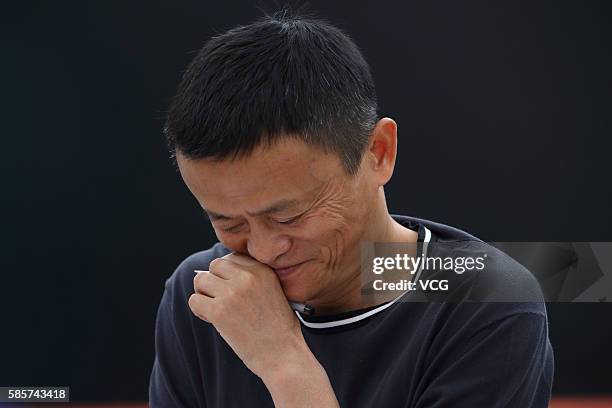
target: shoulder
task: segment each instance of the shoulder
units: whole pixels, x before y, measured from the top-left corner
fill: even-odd
[[[547,341],[548,323],[546,307],[539,283],[530,271],[510,256],[492,245],[477,239],[468,239],[451,242],[447,241],[439,245],[448,246],[441,253],[448,254],[455,259],[481,258],[483,267],[458,274],[454,271],[446,272],[450,275],[449,280],[455,283],[455,292],[450,294],[450,302],[442,307],[444,317],[451,320],[452,332],[463,333],[465,341],[477,339],[481,336],[490,336],[495,332],[498,339],[494,342],[499,345],[506,344],[502,338],[520,335],[524,339],[529,339],[530,344],[544,345]],[[519,340],[514,338],[512,346]]]
[[[507,254],[490,244],[477,240],[466,241],[454,254],[455,257],[480,257],[482,268],[468,272],[471,276],[463,278],[469,281],[469,294],[467,300],[481,302],[495,302],[512,303],[517,312],[523,311],[545,315],[544,298],[539,283],[531,271]]]
[[[504,252],[469,233],[455,227],[427,220],[399,215],[394,217],[400,222],[423,225],[431,231],[431,240],[428,245],[426,258],[430,262],[424,270],[420,279],[448,279],[449,290],[445,293],[426,293],[427,298],[453,302],[467,302],[506,303],[490,309],[509,315],[516,313],[534,313],[546,317],[544,298],[538,281],[532,273],[520,263]],[[434,260],[438,258],[447,261],[442,266]]]

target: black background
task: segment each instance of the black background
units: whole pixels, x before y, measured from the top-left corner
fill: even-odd
[[[93,2],[33,2],[0,6],[2,61],[0,69],[3,186],[0,333],[0,385],[72,386],[72,400],[146,400],[148,379],[154,353],[153,336],[155,315],[165,280],[185,256],[210,246],[215,239],[197,204],[170,165],[161,134],[164,112],[186,65],[207,38],[237,24],[246,24],[261,13],[253,2],[105,1]],[[489,2],[428,1],[416,3],[379,1],[310,1],[311,9],[347,31],[355,39],[371,64],[379,95],[380,113],[398,120],[400,133],[397,169],[386,190],[390,212],[424,217],[466,229],[482,239],[500,241],[611,241],[610,135],[612,130],[610,13],[604,3],[515,1]],[[554,394],[611,393],[612,341],[611,304],[586,304],[549,304],[550,334],[556,357]],[[273,3],[260,3],[267,10],[275,8]]]

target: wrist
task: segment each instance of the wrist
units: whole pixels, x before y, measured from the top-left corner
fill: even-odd
[[[266,377],[262,378],[273,400],[275,408],[308,408],[312,407],[327,408],[339,408],[338,402],[326,372],[306,345],[306,351],[297,354],[290,359],[285,360],[283,365]]]
[[[284,353],[278,357],[276,365],[274,369],[268,371],[266,375],[262,376],[262,380],[271,393],[277,390],[284,390],[304,380],[305,377],[309,378],[323,374],[327,376],[323,368],[305,343],[301,346],[293,349],[289,352]]]

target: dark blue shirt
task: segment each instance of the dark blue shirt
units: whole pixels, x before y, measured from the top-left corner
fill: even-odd
[[[462,280],[461,294],[452,299],[429,301],[396,301],[374,307],[331,316],[299,316],[304,337],[311,350],[326,371],[341,407],[412,407],[416,408],[451,407],[548,407],[553,373],[553,352],[548,337],[547,317],[544,301],[533,301],[540,288],[531,273],[511,258],[463,231],[442,224],[394,214],[394,220],[418,232],[422,241],[425,231],[429,231],[432,242],[455,243],[488,253],[486,280],[476,277]],[[151,375],[149,393],[151,407],[274,407],[272,400],[262,381],[247,368],[212,326],[193,315],[188,306],[188,298],[193,292],[194,269],[207,269],[210,261],[230,252],[218,242],[208,250],[196,253],[184,260],[166,282],[156,321],[156,355]],[[530,293],[526,300],[509,302],[483,301],[482,293]],[[474,293],[482,297],[473,302]]]

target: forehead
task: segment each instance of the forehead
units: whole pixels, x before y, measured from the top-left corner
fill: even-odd
[[[344,175],[342,164],[337,156],[312,147],[299,140],[288,138],[268,148],[258,147],[247,157],[230,160],[217,161],[208,159],[189,160],[177,153],[177,160],[182,177],[189,188],[201,205],[214,211],[215,208],[227,208],[230,203],[236,206],[244,204],[246,209],[257,210],[257,205],[279,200],[280,198],[297,199]]]

